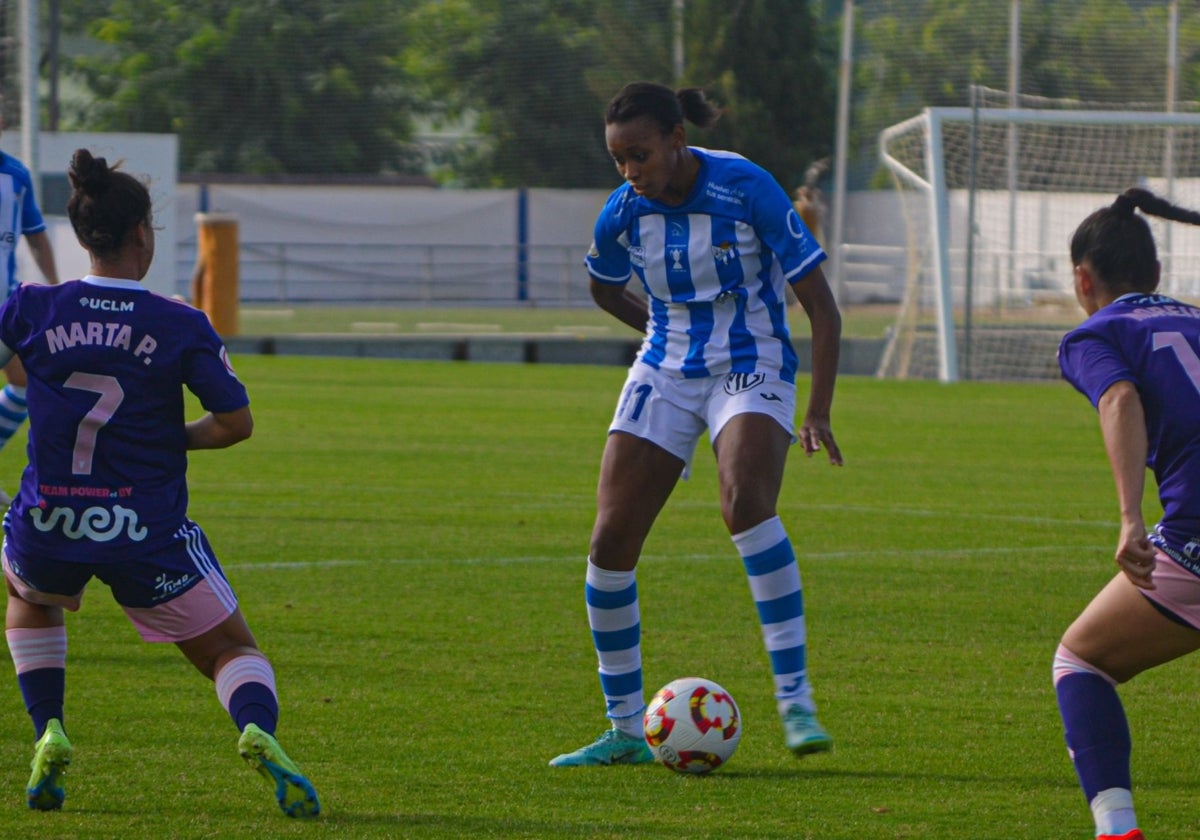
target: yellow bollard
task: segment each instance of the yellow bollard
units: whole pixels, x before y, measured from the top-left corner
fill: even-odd
[[[216,332],[223,337],[238,335],[239,295],[239,273],[238,228],[236,216],[224,213],[196,213],[195,218],[198,227],[197,240],[197,260],[193,282],[193,304],[207,314]]]

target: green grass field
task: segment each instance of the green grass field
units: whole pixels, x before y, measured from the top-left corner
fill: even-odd
[[[783,749],[766,658],[741,565],[719,519],[712,457],[703,452],[660,518],[639,570],[647,692],[676,677],[697,674],[718,680],[740,702],[745,734],[730,764],[708,777],[681,777],[657,766],[553,770],[546,760],[592,739],[606,726],[582,600],[582,579],[603,433],[624,374],[621,369],[239,356],[257,420],[255,437],[236,449],[192,455],[192,514],[207,530],[277,673],[283,708],[279,737],[319,788],[326,813],[315,823],[296,823],[279,814],[267,786],[236,757],[236,733],[206,682],[169,646],[144,646],[99,584],[70,619],[67,726],[76,749],[63,812],[30,813],[22,802],[33,736],[10,670],[0,699],[0,837],[111,838],[812,838],[821,840],[1091,838],[1091,822],[1065,752],[1050,680],[1050,659],[1061,631],[1113,570],[1115,503],[1094,414],[1066,385],[943,384],[843,378],[833,421],[848,464],[840,470],[797,453],[790,464],[780,510],[800,554],[808,608],[810,665],[823,720],[838,741],[834,753],[798,761]],[[1145,675],[1123,690],[1135,739],[1135,798],[1153,840],[1200,837],[1200,762],[1190,718],[1200,686],[1195,666],[1178,663]],[[0,454],[0,470],[10,490],[24,457],[12,446]]]
[[[636,334],[595,306],[538,308],[533,306],[491,307],[348,306],[251,304],[239,307],[239,332],[246,336],[308,334],[484,335],[539,334],[637,338]],[[880,338],[896,319],[896,307],[887,305],[865,305],[843,308],[843,332],[848,337]],[[800,334],[807,334],[807,323],[801,311],[794,305],[791,310],[792,328]]]

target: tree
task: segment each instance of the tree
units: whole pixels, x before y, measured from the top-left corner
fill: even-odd
[[[836,56],[831,46],[837,40],[819,25],[808,0],[688,0],[685,24],[685,82],[704,88],[727,113],[708,133],[693,132],[702,143],[738,151],[763,166],[788,190],[801,184],[805,172],[814,161],[828,156],[833,148],[836,87]]]
[[[419,171],[423,163],[409,143],[411,98],[398,57],[402,35],[399,4],[385,0],[257,0],[194,0],[185,4],[164,0],[79,0],[64,4],[64,31],[84,32],[107,50],[75,59],[68,68],[91,90],[94,106],[85,117],[91,130],[174,132],[180,136],[181,169],[201,172],[282,173],[370,173]]]
[[[851,142],[860,171],[875,167],[879,131],[916,114],[926,106],[969,106],[972,84],[1005,91],[1009,88],[1010,3],[993,0],[874,0],[871,15],[863,15],[855,62],[855,128]],[[1162,0],[1048,0],[1020,3],[1020,93],[1079,102],[1081,107],[1164,108],[1166,102],[1167,4]],[[1200,11],[1181,3],[1179,99],[1195,99],[1200,93],[1200,72],[1194,57],[1200,28]]]
[[[405,62],[423,81],[428,114],[435,120],[448,121],[469,117],[476,141],[461,159],[457,177],[470,186],[586,187],[612,183],[612,166],[603,148],[602,102],[588,86],[587,75],[597,64],[593,1],[587,0],[438,0],[422,4],[410,17],[408,25],[412,40]]]

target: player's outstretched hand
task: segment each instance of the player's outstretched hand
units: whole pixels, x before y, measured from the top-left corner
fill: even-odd
[[[807,417],[798,432],[798,438],[807,456],[811,457],[815,453],[820,451],[824,447],[828,455],[829,462],[833,465],[840,466],[844,463],[843,458],[828,421],[822,421]]]

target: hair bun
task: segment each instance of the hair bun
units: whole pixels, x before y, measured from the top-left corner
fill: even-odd
[[[1124,217],[1131,217],[1136,207],[1136,203],[1132,197],[1124,193],[1117,196],[1112,206],[1115,212]]]

